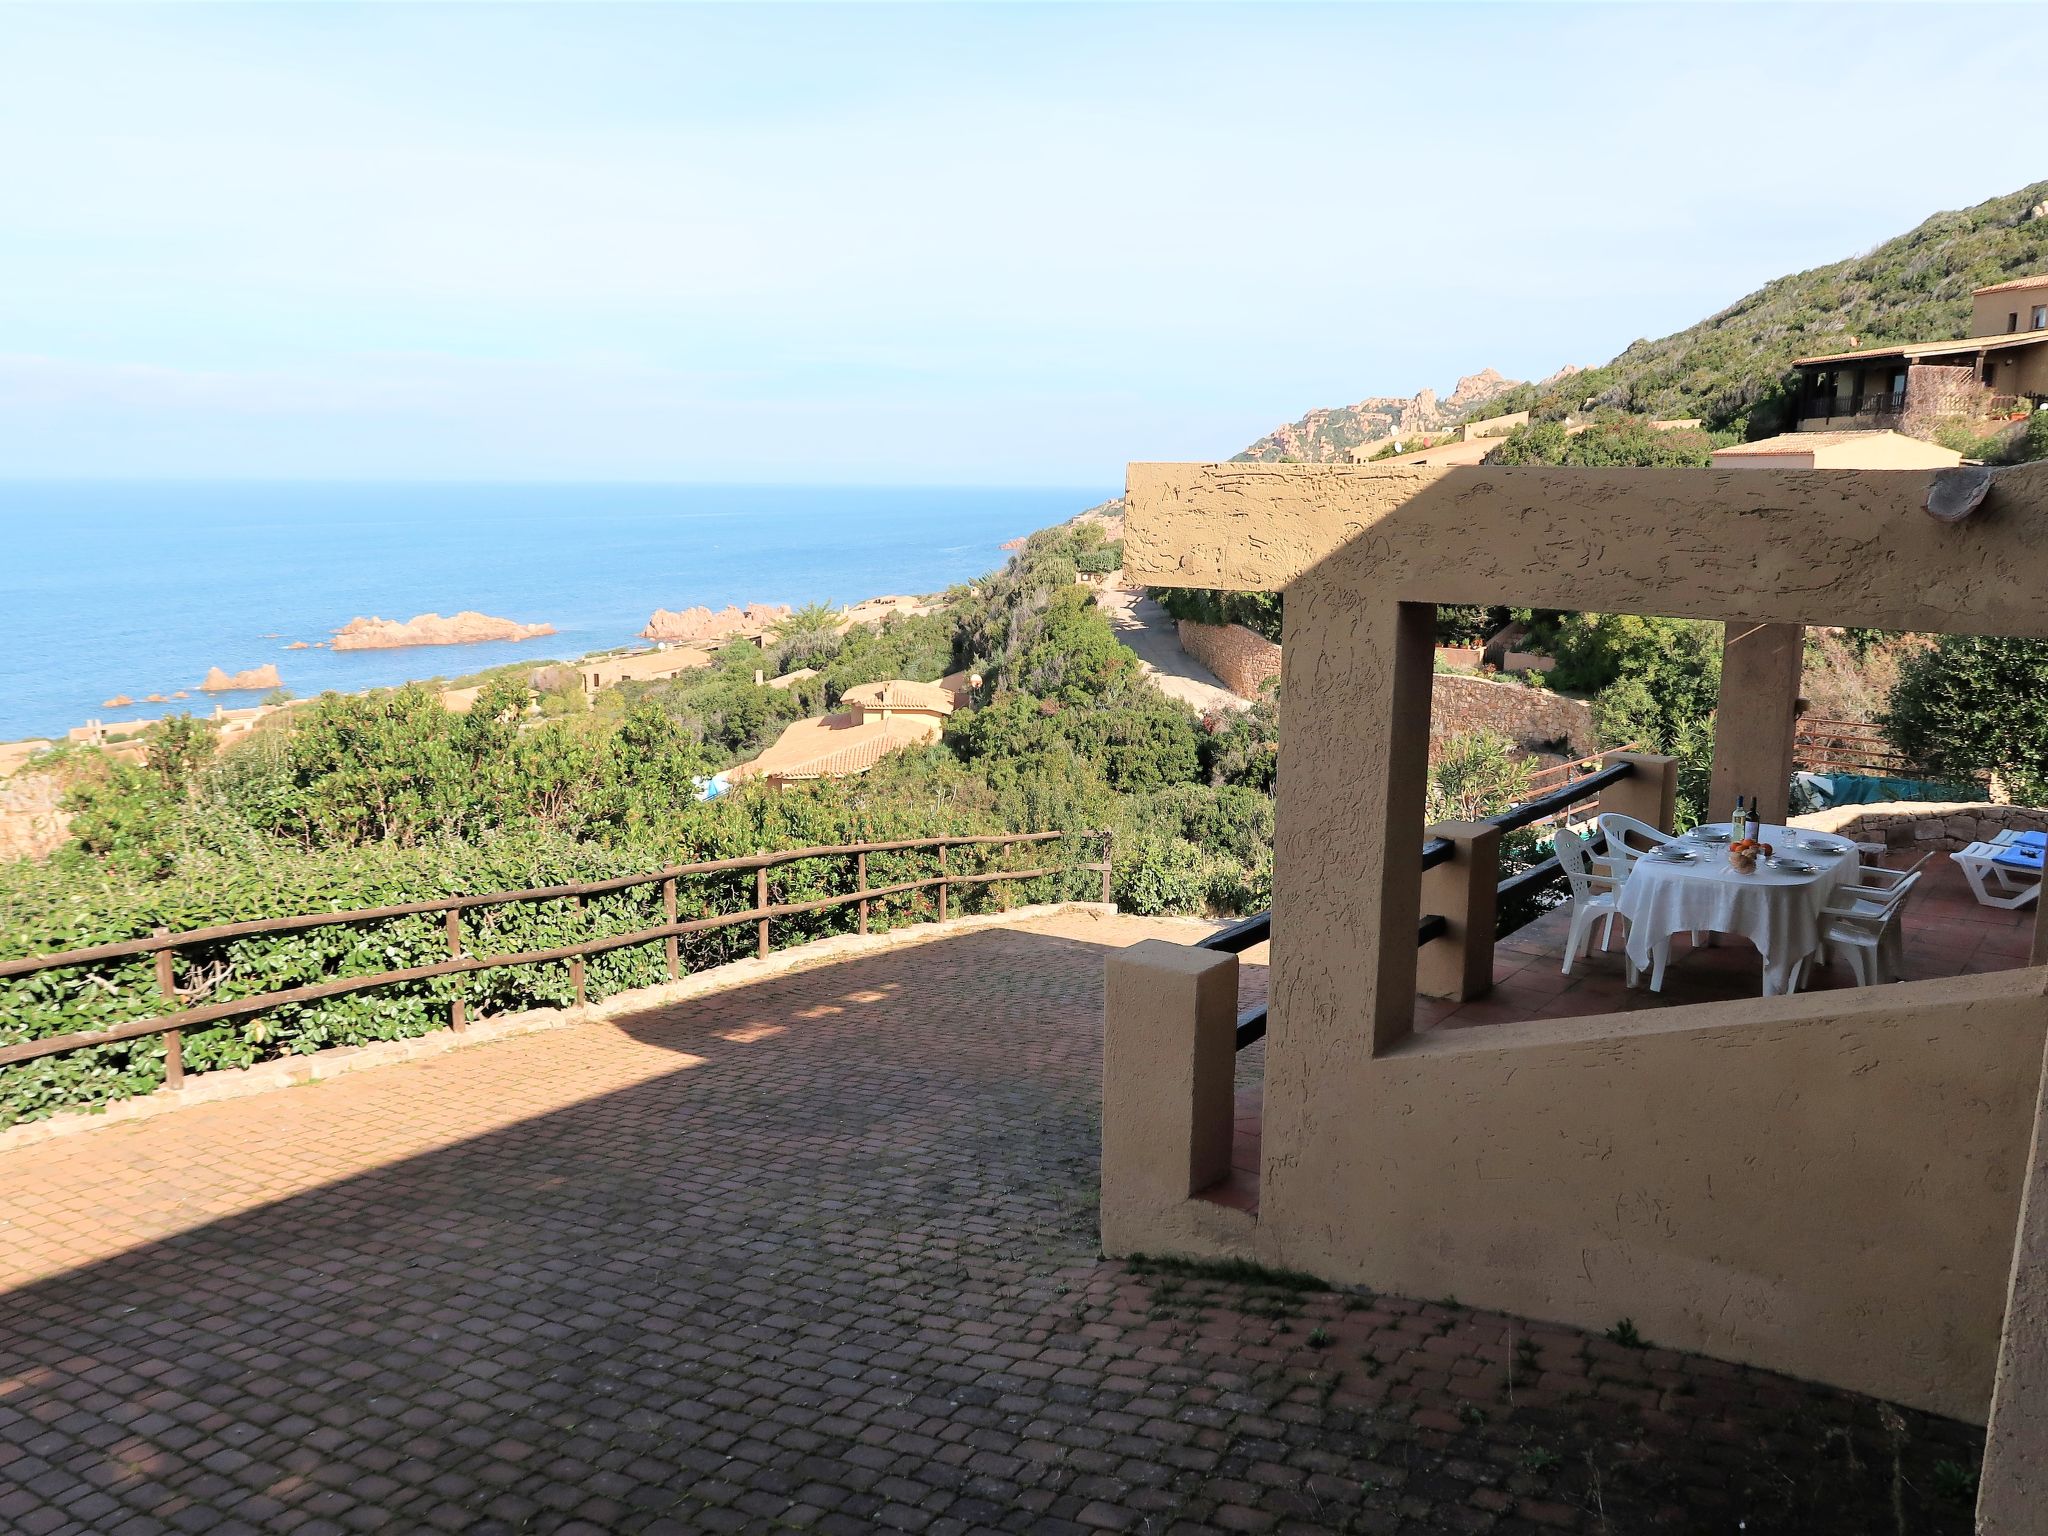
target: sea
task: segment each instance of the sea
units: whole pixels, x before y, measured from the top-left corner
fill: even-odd
[[[94,717],[111,723],[257,702],[261,692],[199,694],[198,684],[212,666],[232,673],[274,662],[284,687],[300,697],[465,675],[511,661],[562,659],[632,642],[654,609],[764,602],[842,604],[878,595],[935,592],[1000,567],[1003,544],[1115,495],[1114,489],[629,484],[0,483],[0,741],[55,736]],[[393,618],[467,610],[556,627],[556,635],[523,641],[376,651],[288,650],[290,641],[319,642],[357,615]],[[109,708],[106,700],[184,690],[189,699]]]

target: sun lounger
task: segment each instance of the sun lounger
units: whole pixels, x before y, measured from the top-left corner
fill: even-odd
[[[1977,901],[1984,906],[2012,910],[2038,897],[2048,850],[2023,840],[2039,834],[2010,834],[2012,841],[1991,843],[1975,842],[1950,856],[1965,876]]]

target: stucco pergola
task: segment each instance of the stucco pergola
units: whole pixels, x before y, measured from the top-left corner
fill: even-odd
[[[2033,968],[1965,979],[1412,1036],[1435,604],[1495,604],[1706,619],[1729,624],[1725,794],[1784,794],[1802,624],[2048,638],[2048,464],[2006,471],[1978,515],[1950,526],[1925,512],[1932,471],[1433,469],[1235,464],[1130,466],[1125,569],[1152,585],[1286,591],[1270,1006],[1258,1213],[1247,1216],[1121,1184],[1119,1002],[1142,995],[1112,968],[1104,1145],[1104,1240],[1126,1248],[1239,1254],[1412,1295],[1440,1295],[1599,1327],[1630,1315],[1650,1337],[1981,1420],[1997,1369],[2001,1405],[2048,1397],[2048,1253],[2016,1248],[2048,1034],[2048,947],[2037,931]],[[1214,978],[1187,964],[1155,994],[1200,1010]],[[2035,1180],[2033,1231],[2048,1200],[2046,1173]],[[2016,1323],[1999,1350],[2010,1285]],[[1214,1066],[1191,1045],[1194,1081]]]

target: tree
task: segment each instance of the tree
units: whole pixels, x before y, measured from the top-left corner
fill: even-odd
[[[1969,782],[1997,773],[2014,798],[2031,805],[2048,804],[2048,640],[1940,635],[1929,648],[1906,658],[1880,723],[1892,741],[1908,758],[1939,775]]]

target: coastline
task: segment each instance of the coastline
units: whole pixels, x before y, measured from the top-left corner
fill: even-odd
[[[307,701],[298,697],[270,704],[259,700],[284,686],[274,663],[231,676],[218,667],[196,688],[170,699],[155,693],[146,702],[165,706],[156,714],[113,721],[91,714],[60,736],[32,736],[0,740],[0,782],[32,765],[37,752],[68,743],[117,748],[135,742],[156,721],[185,713],[222,722],[229,737],[244,734],[265,716]],[[689,611],[706,615],[695,642],[654,636],[665,620],[685,617],[657,607],[643,629],[624,642],[571,656],[533,656],[529,664],[536,670],[551,666],[585,668],[593,664],[668,653],[691,653],[710,665],[710,655],[696,645],[719,646],[766,635],[794,609],[788,604],[753,601],[729,604],[715,612],[701,607]],[[837,628],[843,631],[862,624],[879,624],[891,617],[929,612],[941,597],[939,593],[909,594],[894,592],[861,599],[837,608]],[[462,712],[477,690],[467,680],[505,665],[501,662],[485,667],[413,677],[356,689],[325,689],[308,699],[329,693],[364,694],[407,686],[437,687],[445,707]],[[491,635],[472,640],[442,638],[352,647],[361,650],[466,650],[500,644],[523,645],[537,636],[557,634],[553,625],[514,625],[528,632],[510,636]],[[305,641],[285,642],[280,635],[267,637],[288,650],[307,650]],[[257,696],[259,703],[234,702],[233,695]],[[243,679],[260,671],[268,675],[243,687]],[[1006,550],[1022,543],[1018,539],[1000,547]]]
[[[1068,520],[1103,497],[1096,488],[1011,488],[538,485],[527,486],[86,484],[0,485],[0,531],[17,557],[0,567],[0,740],[57,739],[86,719],[145,721],[187,708],[211,712],[196,686],[214,665],[232,675],[271,662],[293,694],[351,693],[635,646],[652,612],[763,601],[843,607],[883,594],[939,592],[1001,566],[1003,541]],[[449,613],[453,607],[555,625],[554,637],[415,650],[290,649],[291,643],[322,640],[352,615]],[[214,695],[230,709],[257,705],[261,691]],[[102,701],[124,695],[144,702],[112,711]]]

